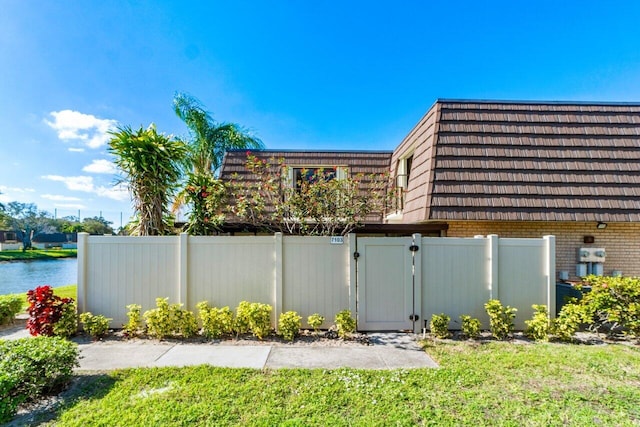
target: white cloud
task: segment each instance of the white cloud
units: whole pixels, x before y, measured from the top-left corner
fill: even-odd
[[[129,195],[125,185],[121,184],[112,187],[96,186],[93,181],[93,177],[87,176],[68,176],[68,177],[56,175],[46,175],[41,178],[64,183],[69,190],[86,192],[95,194],[99,196],[108,198],[119,201],[125,201],[129,199]]]
[[[57,201],[79,201],[82,199],[75,197],[59,195],[42,194],[41,197],[48,200]]]
[[[85,166],[81,169],[85,172],[103,174],[112,174],[116,173],[116,169],[115,165],[111,162],[105,159],[99,159],[97,160],[93,160],[91,164]]]
[[[27,188],[11,187],[3,185],[0,185],[0,203],[9,203],[18,199],[22,197],[20,196],[26,193],[32,193],[36,191],[31,188]]]
[[[68,151],[73,152],[83,152],[86,150],[83,148],[70,147],[69,149],[68,147]]]
[[[130,196],[126,185],[122,184],[119,184],[113,187],[97,187],[96,192],[99,196],[106,197],[114,200],[121,201],[125,201],[130,200]]]
[[[67,141],[78,141],[90,148],[95,149],[107,144],[110,138],[107,132],[115,128],[117,121],[109,119],[101,119],[89,114],[85,114],[71,110],[62,110],[49,113],[53,118],[53,122],[45,119],[45,123],[56,131],[60,139]]]
[[[30,193],[35,192],[35,189],[29,188],[10,187],[2,185],[0,185],[0,192],[5,193],[5,192],[20,193]]]
[[[88,176],[71,176],[67,177],[56,175],[46,175],[41,178],[53,181],[62,182],[64,183],[66,187],[70,190],[88,192],[93,192],[94,189],[93,178]]]

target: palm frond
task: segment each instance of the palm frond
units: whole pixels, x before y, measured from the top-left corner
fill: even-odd
[[[265,147],[260,139],[252,135],[245,129],[234,123],[217,123],[197,98],[185,93],[177,92],[174,98],[173,103],[175,114],[185,122],[190,131],[189,152],[189,161],[192,171],[197,173],[212,172],[216,175],[219,171],[225,152],[230,149],[256,149]]]

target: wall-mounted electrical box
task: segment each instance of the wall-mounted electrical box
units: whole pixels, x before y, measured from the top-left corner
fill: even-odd
[[[601,263],[605,262],[606,252],[604,248],[580,248],[578,251],[578,262],[588,262]]]

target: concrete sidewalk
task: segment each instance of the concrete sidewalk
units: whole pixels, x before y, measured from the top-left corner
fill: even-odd
[[[332,369],[344,367],[367,369],[431,368],[438,366],[417,344],[415,335],[404,333],[372,333],[367,335],[372,345],[350,343],[346,345],[297,343],[286,344],[266,342],[258,345],[213,343],[195,343],[163,342],[148,340],[79,342],[80,358],[80,366],[76,371],[104,371],[124,368],[147,367],[184,366],[205,364],[220,367],[264,369],[295,368],[309,368]],[[25,328],[17,328],[0,331],[0,339],[15,339],[29,336]]]
[[[422,350],[415,343],[411,346],[399,347],[389,344],[331,346],[290,345],[242,345],[171,343],[140,341],[105,341],[79,345],[81,355],[79,371],[98,371],[137,367],[187,366],[204,364],[221,367],[264,369],[295,368],[317,368],[332,369],[344,367],[367,369],[433,368],[438,365]]]

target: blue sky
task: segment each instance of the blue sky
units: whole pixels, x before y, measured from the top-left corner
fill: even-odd
[[[105,131],[118,124],[136,127],[154,122],[161,132],[182,136],[188,131],[170,109],[174,93],[181,90],[199,98],[219,121],[236,122],[252,130],[270,148],[331,149],[393,149],[438,98],[640,102],[640,2],[545,1],[535,2],[327,1],[233,2],[2,0],[0,19],[0,202],[31,202],[56,215],[103,216],[119,227],[121,212],[125,223],[131,213],[129,195],[113,186],[115,179],[107,151]]]

